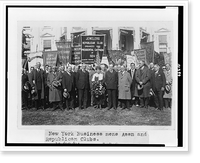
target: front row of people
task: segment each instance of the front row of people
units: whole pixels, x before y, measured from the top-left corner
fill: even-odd
[[[108,111],[112,108],[116,110],[119,105],[123,109],[130,109],[132,104],[142,107],[148,108],[149,104],[162,111],[164,106],[163,101],[163,96],[168,96],[165,101],[167,107],[171,107],[171,89],[172,81],[169,64],[166,65],[166,70],[164,70],[158,65],[152,65],[151,63],[149,68],[144,61],[139,61],[139,69],[135,69],[135,64],[131,62],[131,69],[127,72],[125,65],[115,70],[112,63],[107,71],[102,71],[100,66],[96,66],[95,70],[90,66],[89,70],[84,63],[79,70],[75,71],[69,66],[65,72],[63,65],[58,71],[55,66],[52,67],[46,66],[44,71],[40,67],[40,63],[36,63],[36,68],[31,70],[31,72],[27,74],[25,70],[23,70],[22,77],[22,97],[24,108],[27,108],[29,103],[32,108],[34,104],[37,109],[45,109],[52,106],[54,110],[59,108],[63,110],[64,108],[68,110],[73,109],[77,106],[81,109],[86,109],[88,105],[88,101],[90,101],[90,105],[96,108],[101,108],[107,105]]]

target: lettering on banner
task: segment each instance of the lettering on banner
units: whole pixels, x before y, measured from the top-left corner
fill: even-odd
[[[104,51],[104,37],[103,35],[99,36],[95,35],[88,35],[90,36],[84,35],[81,40],[82,40],[81,52],[82,58],[82,62],[90,64],[95,62],[96,60],[97,51],[99,51],[99,56],[101,61]]]

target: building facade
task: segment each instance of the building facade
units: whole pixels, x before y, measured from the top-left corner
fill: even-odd
[[[171,39],[172,38],[171,34],[171,24],[165,24],[163,28],[163,23],[146,23],[134,22],[66,22],[66,24],[59,26],[58,24],[40,25],[37,26],[32,24],[33,25],[23,27],[23,33],[27,36],[26,41],[27,42],[25,46],[26,50],[25,53],[27,54],[32,52],[47,51],[56,51],[57,49],[56,45],[56,41],[61,41],[66,40],[72,42],[72,46],[81,45],[81,35],[105,35],[105,43],[104,45],[106,50],[118,50],[127,51],[125,50],[131,51],[135,49],[141,49],[140,44],[142,43],[154,41],[154,50],[159,53],[167,53],[171,52],[171,48],[172,44]]]

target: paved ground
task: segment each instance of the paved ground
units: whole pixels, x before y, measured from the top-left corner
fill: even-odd
[[[90,107],[85,110],[79,110],[77,107],[75,111],[69,110],[71,111],[63,110],[65,111],[58,110],[52,111],[52,109],[40,110],[35,110],[34,108],[29,110],[23,110],[22,113],[22,124],[25,125],[142,125],[163,126],[167,126],[171,125],[171,110],[167,109],[163,111],[159,111],[154,109],[150,107],[148,111],[147,109],[133,106],[130,111],[126,110],[121,110],[121,107],[116,110],[111,109],[111,110],[104,109],[104,108],[100,110],[92,107]]]

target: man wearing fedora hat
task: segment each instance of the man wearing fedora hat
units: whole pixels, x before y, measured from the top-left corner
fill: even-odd
[[[164,75],[163,71],[158,64],[155,64],[154,67],[155,72],[153,76],[152,74],[152,84],[154,85],[152,85],[154,93],[155,93],[155,100],[156,106],[158,109],[159,110],[163,110],[163,98],[166,82],[165,73]]]

